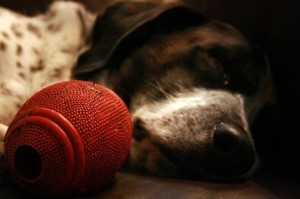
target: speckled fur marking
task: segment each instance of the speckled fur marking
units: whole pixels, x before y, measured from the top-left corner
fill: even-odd
[[[57,82],[70,79],[71,73],[71,69],[74,65],[79,54],[89,46],[87,42],[91,31],[95,16],[89,12],[80,4],[72,2],[54,2],[49,8],[47,12],[33,17],[26,16],[0,7],[0,157],[3,152],[3,141],[7,127],[15,114],[23,103],[36,92],[44,87]]]

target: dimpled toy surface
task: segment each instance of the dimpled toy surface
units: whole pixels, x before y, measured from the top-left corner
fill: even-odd
[[[94,193],[110,182],[121,168],[124,163],[129,151],[130,147],[132,132],[132,125],[130,115],[125,104],[117,95],[107,88],[91,82],[79,81],[74,80],[58,83],[45,88],[40,91],[31,97],[20,109],[9,126],[5,140],[5,157],[8,169],[13,180],[20,186],[26,190],[35,194],[42,195],[82,195]]]

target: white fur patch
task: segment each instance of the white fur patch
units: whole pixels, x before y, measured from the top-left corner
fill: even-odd
[[[217,90],[195,89],[191,91],[184,93],[180,93],[175,96],[171,97],[167,100],[160,102],[154,102],[153,104],[149,105],[146,104],[140,107],[132,114],[133,120],[136,118],[139,118],[146,122],[150,120],[159,120],[165,116],[181,111],[188,110],[196,109],[198,107],[206,107],[214,105],[222,106],[227,107],[234,107],[238,110],[237,114],[242,118],[245,129],[248,129],[246,116],[244,108],[244,98],[240,94],[236,94],[225,91]],[[160,128],[162,129],[158,132],[160,136],[166,135],[173,132],[163,131],[164,128]]]
[[[96,16],[88,12],[81,4],[69,1],[56,1],[51,6],[46,13],[31,17],[25,16],[0,7],[0,158],[3,153],[3,143],[7,127],[22,104],[35,93],[45,87],[60,81],[69,80],[71,77],[71,69],[75,64],[80,53],[89,47],[88,41]]]
[[[87,38],[90,34],[95,17],[94,15],[89,13],[82,5],[72,2],[54,2],[49,9],[47,13],[32,17],[24,16],[1,7],[0,10],[0,123],[8,125],[19,107],[32,95],[44,87],[57,82],[70,79],[71,73],[71,69],[74,65],[79,54],[89,46],[86,42]],[[82,33],[82,29],[83,23],[87,32],[84,39]],[[83,16],[80,19],[79,15]]]

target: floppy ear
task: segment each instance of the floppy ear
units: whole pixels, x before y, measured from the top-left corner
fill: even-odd
[[[185,6],[176,4],[169,4],[161,5],[147,2],[120,2],[111,6],[100,16],[98,16],[94,25],[92,47],[80,56],[78,60],[77,65],[74,69],[73,74],[75,78],[82,79],[91,79],[95,73],[105,68],[118,67],[122,60],[145,42],[148,37],[158,32],[167,32],[201,24],[205,22],[206,18],[194,10]]]

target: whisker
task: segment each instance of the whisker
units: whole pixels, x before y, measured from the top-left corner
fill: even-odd
[[[144,81],[154,88],[161,92],[164,96],[166,99],[170,100],[174,98],[174,96],[163,89],[163,88],[160,84],[158,80],[154,79],[153,81],[156,83],[153,83],[147,80],[144,80]]]

